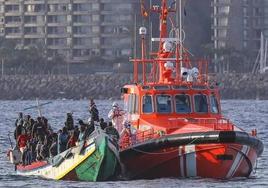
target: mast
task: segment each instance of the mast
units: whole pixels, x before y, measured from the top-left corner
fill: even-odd
[[[171,53],[167,51],[165,51],[165,47],[164,46],[166,42],[167,46],[169,42],[166,40],[168,36],[167,35],[167,23],[168,15],[171,11],[169,9],[167,5],[167,0],[162,0],[161,8],[160,13],[160,37],[159,48],[158,57],[159,59],[163,59],[167,58],[171,56]],[[160,61],[159,64],[159,82],[161,83],[165,82],[165,78],[164,74],[165,70],[165,63],[168,63],[165,61]]]
[[[179,25],[179,44],[180,42],[179,47],[179,51],[180,53],[179,52],[180,59],[179,57],[180,61],[180,71],[182,68],[182,61],[183,57],[182,56],[183,52],[183,48],[182,35],[182,0],[179,0],[179,20],[180,18]]]
[[[174,1],[169,8],[168,0],[161,0],[161,5],[152,5],[150,12],[154,12],[159,14],[159,38],[152,38],[152,42],[157,42],[159,46],[157,52],[151,52],[150,54],[151,58],[147,59],[146,54],[145,36],[147,35],[145,26],[140,28],[142,57],[140,59],[136,58],[131,60],[134,64],[134,83],[138,83],[139,81],[138,65],[142,64],[142,69],[143,73],[142,77],[142,83],[144,84],[151,83],[172,84],[176,83],[179,84],[185,81],[188,82],[192,82],[197,80],[202,81],[202,76],[199,71],[203,67],[200,65],[207,63],[207,62],[199,60],[194,62],[201,68],[199,69],[193,66],[192,62],[189,57],[190,52],[184,49],[183,44],[184,37],[183,26],[183,17],[182,13],[183,7],[183,0],[174,0]],[[143,17],[147,18],[149,15],[145,7],[144,0],[141,0],[141,12]],[[147,68],[146,64],[151,64],[151,71],[149,79],[146,78],[146,70]],[[180,12],[176,14],[176,24],[174,24],[172,17],[168,14]],[[168,31],[169,23],[171,28],[170,32]]]

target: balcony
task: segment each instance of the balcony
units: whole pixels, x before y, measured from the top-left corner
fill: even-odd
[[[70,49],[68,45],[67,47],[67,44],[54,44],[46,46],[49,48],[47,49],[57,50],[55,49],[59,50],[58,49],[62,50],[66,49]]]
[[[6,38],[9,39],[21,39],[23,36],[23,34],[21,33],[6,33]]]
[[[28,33],[24,35],[24,38],[27,39],[34,39],[39,38],[37,39],[41,38],[45,38],[45,34],[43,33]]]
[[[24,5],[34,5],[39,4],[43,4],[46,2],[43,0],[25,0],[24,3]]]
[[[48,38],[64,38],[71,37],[70,34],[64,33],[54,33],[52,34],[53,33],[47,35]]]
[[[66,22],[62,22],[56,23],[58,22],[50,23],[52,22],[46,24],[48,25],[46,26],[51,27],[59,27],[57,26],[66,27],[69,25],[67,21]]]
[[[22,22],[7,22],[9,23],[5,23],[5,27],[20,27],[22,24]]]
[[[28,23],[25,23],[24,26],[27,27],[33,27],[44,26],[45,24],[45,22],[32,22]]]
[[[218,7],[227,6],[231,5],[231,0],[220,0],[217,2],[212,1],[211,4],[212,7],[217,6]]]

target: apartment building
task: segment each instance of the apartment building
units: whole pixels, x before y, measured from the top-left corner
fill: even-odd
[[[100,56],[108,58],[113,58],[123,56],[128,56],[132,53],[133,45],[133,20],[135,8],[139,2],[134,0],[0,0],[0,35],[8,39],[15,39],[17,43],[23,47],[39,43],[43,43],[46,49],[49,58],[60,54],[70,62],[83,62],[87,61],[94,56]]]
[[[213,34],[212,39],[214,43],[214,47],[217,48],[234,47],[238,50],[249,49],[257,52],[260,47],[260,39],[262,31],[264,36],[268,38],[268,0],[212,0],[212,26]]]

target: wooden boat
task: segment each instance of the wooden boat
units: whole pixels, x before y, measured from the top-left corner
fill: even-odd
[[[190,57],[189,53],[183,46],[183,31],[174,27],[174,23],[168,24],[173,21],[171,14],[176,12],[177,6],[173,4],[169,7],[166,0],[161,0],[161,6],[154,5],[150,11],[160,14],[160,37],[151,40],[159,43],[158,52],[150,52],[151,59],[146,57],[146,28],[140,28],[142,45],[141,49],[142,55],[141,59],[133,59],[134,66],[133,83],[122,87],[125,108],[127,112],[127,118],[128,125],[121,137],[120,144],[120,159],[124,166],[124,176],[129,179],[149,179],[167,177],[193,177],[216,178],[248,177],[252,172],[257,159],[263,153],[263,143],[258,139],[256,129],[248,133],[234,124],[223,116],[221,112],[219,88],[214,84],[209,82],[207,60],[196,60]],[[144,4],[142,7],[143,16],[149,16]],[[142,67],[142,78],[139,78],[139,67]],[[168,33],[168,28],[172,29]]]
[[[98,127],[95,130],[88,139],[81,143],[77,146],[69,149],[61,153],[54,157],[44,161],[33,162],[31,165],[16,164],[16,161],[20,161],[19,151],[17,149],[13,149],[10,153],[10,158],[11,162],[15,163],[16,167],[16,171],[18,175],[29,176],[39,176],[43,178],[50,179],[58,180],[87,181],[103,181],[108,180],[114,178],[118,174],[118,170],[120,170],[119,165],[118,147],[117,142],[112,139],[110,135],[108,135]]]

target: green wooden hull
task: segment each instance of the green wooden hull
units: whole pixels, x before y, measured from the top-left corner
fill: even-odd
[[[105,134],[97,130],[94,135],[83,143],[80,143],[80,145],[69,149],[46,162],[47,161],[42,161],[34,163],[28,166],[18,166],[17,172],[19,175],[32,176],[40,176],[44,178],[58,180],[85,181],[104,181],[109,180],[117,175],[120,163],[119,164],[118,150],[115,144],[110,141],[108,135]]]
[[[108,179],[113,177],[116,173],[118,162],[117,157],[113,151],[111,149],[108,144],[107,137],[104,137],[100,142],[97,148],[93,154],[88,157],[85,161],[75,168],[75,172],[77,176],[78,180],[85,181],[104,181]]]

